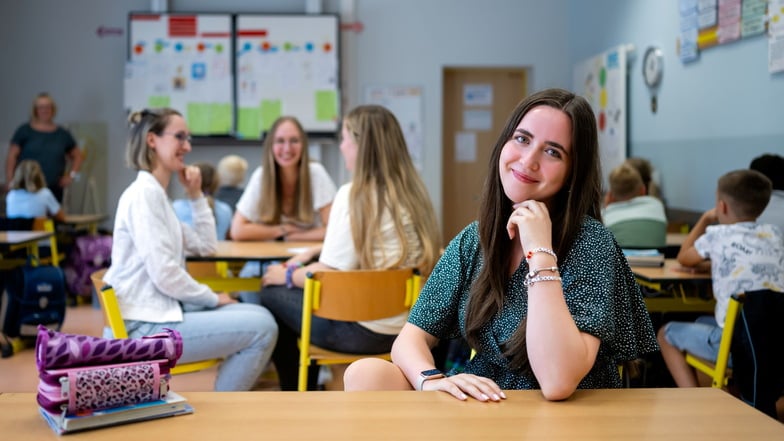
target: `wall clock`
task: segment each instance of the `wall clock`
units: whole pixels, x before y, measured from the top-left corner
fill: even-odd
[[[658,48],[653,46],[649,46],[646,51],[643,58],[642,69],[643,78],[652,95],[651,100],[651,109],[654,114],[657,108],[656,90],[660,84],[663,76],[663,56],[662,51]]]

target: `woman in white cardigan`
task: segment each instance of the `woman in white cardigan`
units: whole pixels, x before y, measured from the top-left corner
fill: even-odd
[[[191,150],[190,137],[186,122],[177,111],[170,109],[153,109],[133,113],[130,117],[130,130],[126,156],[129,165],[138,171],[136,179],[123,193],[118,204],[113,235],[112,264],[104,279],[114,287],[130,338],[159,332],[163,328],[177,329],[183,335],[183,352],[180,362],[186,362],[214,358],[225,358],[219,368],[215,386],[216,391],[250,390],[268,362],[277,339],[277,326],[270,313],[258,305],[238,303],[225,293],[215,293],[209,287],[194,280],[185,270],[184,256],[215,253],[217,241],[214,217],[201,190],[201,176],[198,168],[184,164],[184,157]],[[176,174],[190,200],[193,217],[193,228],[179,222],[166,194],[171,177]]]

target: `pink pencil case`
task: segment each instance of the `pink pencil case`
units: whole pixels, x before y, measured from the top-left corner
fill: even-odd
[[[40,370],[37,402],[41,407],[53,413],[65,412],[69,415],[162,399],[168,391],[169,374],[168,359],[115,364],[109,365]]]

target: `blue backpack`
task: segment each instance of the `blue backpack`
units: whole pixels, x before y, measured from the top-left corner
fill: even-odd
[[[54,330],[59,330],[64,320],[66,303],[65,279],[61,268],[50,265],[33,265],[36,260],[32,255],[25,264],[11,271],[5,285],[6,291],[8,296],[2,324],[2,332],[10,337],[36,337],[38,324]]]

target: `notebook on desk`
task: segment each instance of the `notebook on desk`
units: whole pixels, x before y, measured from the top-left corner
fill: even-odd
[[[62,413],[56,414],[39,407],[39,412],[55,433],[61,434],[90,429],[134,422],[193,413],[193,409],[187,402],[185,398],[175,392],[169,391],[164,399],[107,409],[93,411],[88,413],[72,415]]]
[[[622,249],[623,253],[627,260],[630,266],[661,267],[664,265],[665,258],[664,254],[655,249]]]

